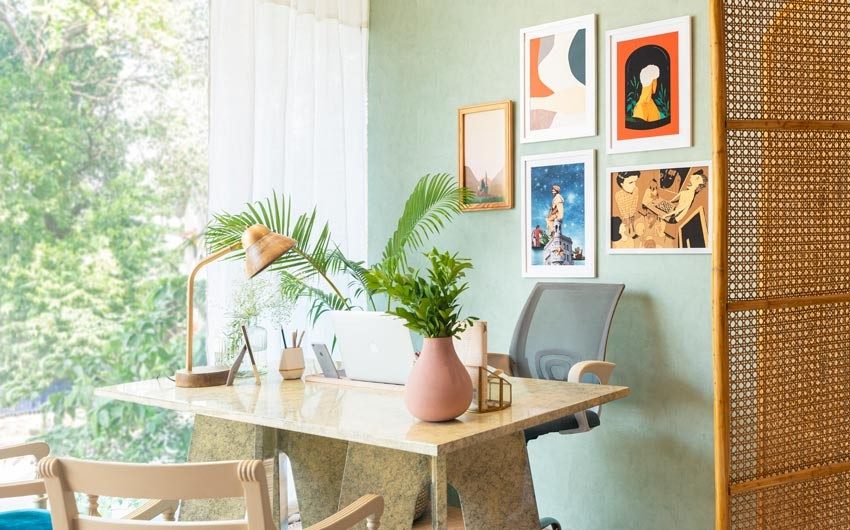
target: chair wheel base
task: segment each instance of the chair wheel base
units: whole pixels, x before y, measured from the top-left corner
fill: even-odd
[[[547,528],[551,528],[551,530],[562,530],[560,523],[555,519],[551,517],[545,517],[539,520],[539,525],[542,530]]]

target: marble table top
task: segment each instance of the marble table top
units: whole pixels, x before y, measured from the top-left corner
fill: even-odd
[[[167,378],[135,382],[100,388],[95,392],[98,396],[162,408],[200,414],[213,417],[434,456],[447,453],[628,396],[628,387],[576,383],[518,378],[508,378],[513,386],[513,405],[504,410],[480,414],[468,412],[453,421],[441,423],[422,422],[412,417],[405,407],[402,390],[365,388],[296,380],[284,382],[276,371],[263,376],[262,385],[256,386],[252,378],[238,379],[232,387],[178,388]]]

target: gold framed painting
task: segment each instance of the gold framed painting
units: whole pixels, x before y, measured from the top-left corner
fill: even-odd
[[[461,107],[458,111],[458,172],[459,186],[467,188],[472,192],[472,196],[464,205],[464,211],[479,211],[509,209],[513,208],[513,105],[511,100],[499,102]]]

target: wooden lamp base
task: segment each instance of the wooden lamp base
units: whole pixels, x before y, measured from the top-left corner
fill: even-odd
[[[212,367],[206,366],[204,367],[197,367],[190,371],[183,369],[177,371],[175,375],[175,382],[177,387],[188,388],[197,388],[215,386],[221,386],[226,384],[230,368],[225,366],[214,366]]]

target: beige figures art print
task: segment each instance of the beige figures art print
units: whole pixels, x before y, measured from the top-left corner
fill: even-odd
[[[613,168],[608,169],[609,193],[609,253],[709,253],[711,245],[709,228],[710,196],[708,187],[710,182],[710,162],[690,162],[648,166]]]
[[[471,199],[466,202],[464,211],[507,209],[513,208],[513,134],[512,101],[503,102],[469,106],[458,109],[458,166],[459,186],[469,189],[472,193]]]

